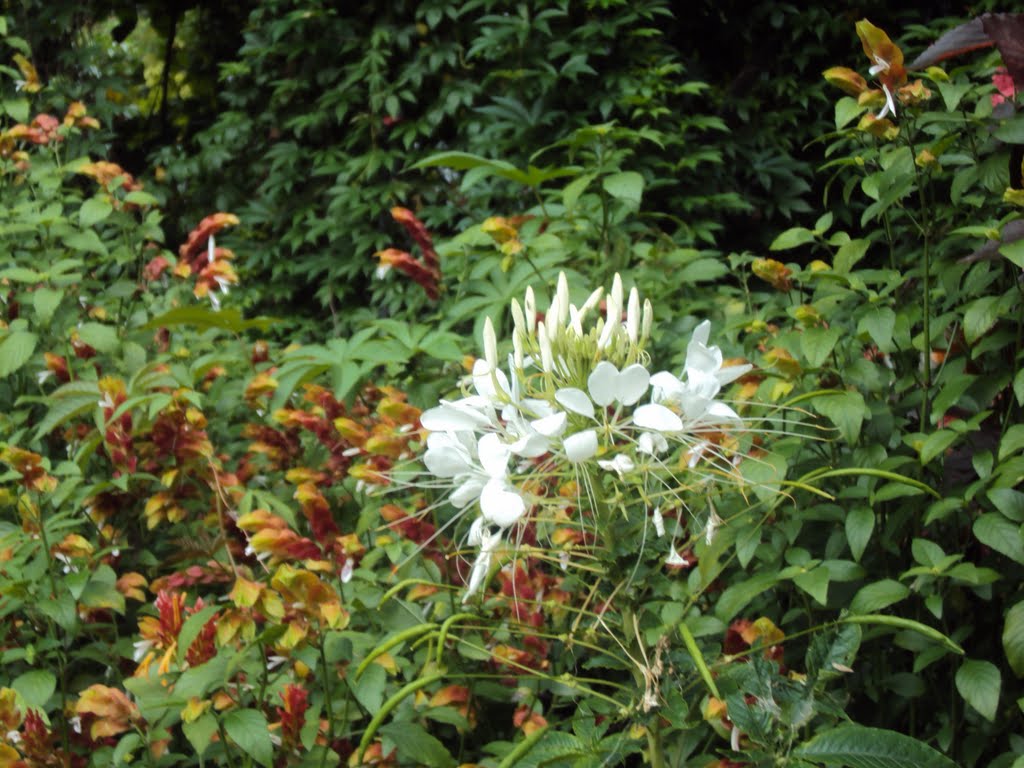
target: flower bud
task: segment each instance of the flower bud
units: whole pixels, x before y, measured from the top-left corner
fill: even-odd
[[[484,349],[485,359],[491,372],[495,371],[498,366],[497,356],[496,337],[492,321],[488,316],[485,320],[483,336],[484,342]]]
[[[635,286],[630,290],[627,314],[627,332],[630,342],[635,345],[638,341],[638,337],[640,328],[640,307],[639,294]]]

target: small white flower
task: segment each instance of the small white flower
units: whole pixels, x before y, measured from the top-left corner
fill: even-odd
[[[354,569],[354,561],[350,558],[346,558],[346,559],[340,573],[340,579],[343,584],[348,583],[352,577]]]
[[[466,592],[461,603],[466,603],[469,599],[482,585],[490,569],[493,552],[501,541],[501,531],[490,531],[483,518],[478,518],[471,528],[468,539],[469,545],[478,547],[478,553],[471,570]]]
[[[626,473],[635,470],[635,465],[631,458],[625,454],[619,454],[610,460],[600,460],[597,462],[600,468],[610,471],[614,471],[621,480]]]
[[[655,507],[652,514],[652,521],[657,536],[661,537],[665,535],[665,529],[663,517],[659,507]]]
[[[665,564],[671,567],[689,567],[691,564],[686,558],[682,557],[673,546],[670,550],[670,554],[666,557]]]

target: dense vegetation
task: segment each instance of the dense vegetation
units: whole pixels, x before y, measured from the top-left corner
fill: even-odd
[[[775,4],[696,3],[683,14],[670,2],[377,3],[342,11],[332,2],[140,3],[6,3],[0,25],[0,578],[0,766],[328,765],[1023,766],[1024,474],[1021,168],[1024,122],[1015,112],[1016,16],[966,27],[986,45],[948,44],[914,70],[913,57],[975,14],[937,19],[940,9],[863,4],[842,14]]]

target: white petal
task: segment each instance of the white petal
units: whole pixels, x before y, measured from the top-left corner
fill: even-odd
[[[723,386],[732,382],[749,372],[754,367],[750,364],[743,364],[730,366],[720,369],[716,374],[719,384]]]
[[[466,590],[461,603],[467,602],[470,598],[482,585],[490,569],[491,555],[491,550],[482,550],[478,555],[472,567]]]
[[[683,424],[679,416],[666,407],[659,404],[648,404],[638,407],[634,413],[634,423],[641,428],[664,432],[673,432],[682,430]]]
[[[467,536],[467,545],[475,547],[479,546],[482,542],[482,536],[485,531],[486,522],[482,517],[478,517],[473,522]]]
[[[590,418],[594,418],[594,408],[589,396],[581,390],[576,388],[568,387],[557,390],[555,394],[556,401],[569,411]]]
[[[685,388],[679,378],[666,371],[662,371],[653,375],[650,380],[650,384],[653,389],[652,400],[656,402],[673,402],[678,400],[680,392]]]
[[[618,374],[617,399],[624,405],[629,406],[635,404],[647,391],[651,378],[649,373],[645,367],[639,364],[632,364]]]
[[[522,518],[525,512],[525,503],[521,496],[514,489],[501,479],[491,479],[484,487],[481,493],[480,501],[482,514],[484,519],[502,528],[507,528]]]
[[[538,433],[546,437],[552,438],[561,436],[565,429],[567,424],[567,416],[563,411],[531,422],[530,426]]]
[[[607,361],[600,361],[588,378],[588,389],[593,402],[600,406],[604,407],[612,404],[616,398],[616,392],[619,375],[619,371],[615,365]]]
[[[721,402],[713,401],[707,409],[707,413],[703,420],[707,422],[717,423],[723,421],[737,421],[742,422],[741,418],[732,408]]]
[[[656,456],[668,449],[668,443],[665,437],[658,432],[643,432],[637,440],[638,450],[642,453],[653,456]]]
[[[465,476],[463,480],[456,488],[449,498],[450,503],[458,508],[462,508],[475,501],[480,497],[484,485],[483,481],[479,476]]]
[[[690,565],[689,561],[679,555],[676,549],[672,547],[665,561],[665,565],[676,567],[686,567]]]
[[[471,408],[459,406],[452,402],[442,401],[440,405],[424,412],[419,419],[425,429],[434,432],[459,431],[470,431],[490,424],[490,419],[482,413]]]
[[[664,520],[659,507],[655,507],[652,516],[652,522],[654,526],[657,537],[662,537],[665,533]]]
[[[486,473],[492,478],[505,478],[510,451],[508,446],[503,443],[498,434],[488,433],[479,440],[478,453],[481,465]]]
[[[593,457],[597,453],[598,445],[596,432],[593,430],[587,430],[566,437],[563,442],[567,457],[572,462],[581,462]]]
[[[428,449],[423,456],[423,460],[429,472],[438,478],[449,478],[472,471],[473,467],[470,461],[470,457],[445,433],[434,433],[428,437]],[[447,440],[435,440],[434,438],[447,438]]]

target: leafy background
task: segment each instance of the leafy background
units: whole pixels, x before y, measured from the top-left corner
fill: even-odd
[[[995,50],[958,57],[924,79],[934,98],[900,118],[901,139],[887,144],[855,129],[858,107],[820,78],[834,64],[868,70],[853,24],[866,15],[911,55],[988,6],[859,4],[829,11],[769,3],[491,3],[387,3],[341,11],[332,3],[273,1],[221,4],[31,2],[5,5],[2,167],[0,386],[0,504],[0,737],[0,765],[104,765],[128,757],[147,764],[576,764],[653,762],[646,734],[660,733],[665,763],[1014,765],[1023,759],[1019,675],[1024,673],[1022,494],[1020,247],[963,261],[1019,215],[1008,188],[1012,146],[1024,143],[1020,119],[993,109]],[[659,714],[640,712],[630,665],[571,643],[610,644],[597,625],[579,634],[558,600],[544,600],[524,630],[512,586],[558,595],[579,610],[587,583],[558,581],[528,556],[499,574],[489,601],[459,620],[460,529],[429,539],[446,512],[405,520],[435,500],[421,494],[366,495],[364,485],[417,449],[417,414],[453,389],[489,315],[507,333],[507,302],[563,271],[581,297],[619,272],[655,303],[654,358],[678,367],[691,329],[707,316],[727,354],[756,363],[759,373],[732,394],[767,406],[766,461],[747,468],[750,488],[715,501],[725,524],[712,543],[690,530],[695,567],[683,576],[664,571],[653,552],[621,555],[646,569],[635,654],[667,637]],[[215,211],[237,214],[239,225],[215,228],[240,277],[215,312],[178,247]],[[442,265],[438,302],[396,271],[377,280],[374,253],[391,246],[422,255],[390,208],[410,208],[431,233]],[[38,144],[8,133],[48,112],[61,124],[76,100],[99,127],[74,119]],[[613,702],[570,690],[565,681],[604,677],[619,685]],[[312,560],[354,568],[351,582],[307,566]],[[89,161],[120,164],[105,182]],[[157,655],[137,674],[145,639]]]

